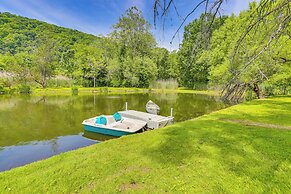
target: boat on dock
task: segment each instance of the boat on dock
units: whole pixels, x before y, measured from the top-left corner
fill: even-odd
[[[150,100],[149,100],[146,105],[146,109],[147,113],[149,113],[153,114],[158,115],[160,111],[160,107],[156,104]]]
[[[127,102],[126,104],[126,110],[117,112],[113,115],[103,115],[84,120],[82,123],[84,126],[84,130],[87,131],[97,133],[114,136],[118,136],[117,137],[131,134],[141,132],[148,130],[158,129],[159,128],[164,127],[173,123],[172,108],[171,111],[171,116],[163,116],[157,115],[157,111],[153,111],[154,114],[133,110],[127,110]]]

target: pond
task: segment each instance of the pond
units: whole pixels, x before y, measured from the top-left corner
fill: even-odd
[[[125,102],[128,102],[128,108],[136,110],[145,111],[145,105],[147,101],[151,99],[160,106],[161,110],[160,114],[166,116],[170,116],[170,107],[174,108],[175,123],[203,115],[223,108],[227,106],[217,97],[207,95],[172,93],[167,93],[163,94],[157,93],[144,93],[142,94],[108,95],[68,96],[4,96],[0,96],[0,171],[3,171],[55,155],[67,151],[91,145],[114,137],[95,134],[85,133],[81,124],[83,120],[101,114],[112,114],[117,111],[125,109]]]

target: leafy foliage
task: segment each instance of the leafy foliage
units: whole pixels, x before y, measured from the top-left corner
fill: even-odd
[[[187,87],[197,89],[201,89],[201,86],[205,86],[208,82],[209,64],[208,62],[203,60],[199,60],[200,57],[203,56],[203,52],[208,50],[208,36],[211,37],[214,30],[219,28],[223,24],[226,17],[218,18],[215,19],[212,25],[211,32],[206,27],[205,21],[211,22],[210,18],[214,17],[212,15],[208,15],[202,14],[200,18],[195,20],[190,23],[185,27],[184,36],[183,42],[179,51],[179,64],[181,75],[181,84]],[[201,28],[205,28],[205,29],[201,31]]]
[[[169,72],[165,78],[177,78],[177,73],[174,59],[166,49],[163,61],[156,58],[156,51],[160,49],[156,47],[156,42],[150,31],[151,27],[149,23],[143,18],[142,14],[135,6],[126,11],[124,15],[120,17],[119,21],[113,26],[114,30],[109,37],[98,37],[73,30],[60,27],[35,20],[13,15],[9,13],[0,13],[0,71],[8,72],[12,73],[15,84],[21,84],[35,86],[48,87],[51,80],[56,76],[64,76],[72,80],[73,84],[85,86],[115,86],[138,87],[148,87],[150,82],[158,77],[166,68]]]
[[[277,10],[283,1],[277,1],[272,4],[266,3],[264,9],[271,10],[264,18],[264,22],[258,22],[256,17],[258,10],[261,10],[264,2],[258,3],[251,3],[248,10],[242,12],[237,16],[233,15],[227,18],[223,17],[223,23],[214,24],[220,20],[215,18],[212,27],[213,33],[211,34],[209,44],[205,43],[205,39],[201,34],[204,20],[202,15],[200,19],[195,20],[187,26],[185,28],[184,38],[182,46],[179,52],[179,60],[182,76],[182,84],[188,87],[197,88],[197,82],[207,83],[208,87],[223,88],[224,97],[230,100],[239,100],[244,97],[247,91],[253,91],[258,98],[270,93],[270,89],[274,90],[276,94],[287,94],[290,87],[290,53],[290,26],[288,22],[283,24],[281,20],[285,15],[272,10]],[[253,29],[249,29],[251,23],[255,23]],[[248,29],[247,33],[242,33]]]
[[[156,47],[156,42],[151,32],[151,26],[144,18],[141,12],[135,7],[130,8],[121,16],[108,37],[98,37],[77,31],[64,28],[42,22],[5,13],[0,13],[0,71],[8,72],[14,78],[3,81],[5,87],[11,87],[18,84],[46,87],[57,76],[62,76],[71,79],[66,82],[73,85],[90,86],[146,87],[158,80],[171,80],[178,81],[179,85],[189,88],[200,89],[214,88],[223,89],[224,97],[231,100],[237,100],[253,92],[259,98],[267,94],[288,94],[291,88],[290,83],[291,78],[290,39],[290,11],[288,7],[291,3],[286,0],[271,1],[266,0],[251,3],[248,10],[241,12],[238,16],[232,15],[228,17],[224,16],[218,17],[218,12],[224,0],[216,0],[214,6],[186,26],[184,32],[184,38],[179,51],[170,52],[165,49]],[[173,1],[170,1],[163,11],[163,16],[168,11]],[[200,1],[199,6],[208,1]]]

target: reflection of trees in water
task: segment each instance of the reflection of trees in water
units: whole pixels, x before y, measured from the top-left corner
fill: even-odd
[[[51,150],[52,150],[54,154],[58,153],[58,147],[59,149],[58,140],[59,139],[55,138],[50,140],[49,139],[49,143],[51,146]]]
[[[195,94],[188,94],[166,93],[147,93],[143,94],[132,94],[108,96],[104,96],[100,95],[83,97],[83,111],[88,113],[88,110],[92,110],[91,113],[92,113],[89,117],[102,114],[112,114],[116,111],[123,110],[125,109],[125,102],[128,102],[128,108],[136,110],[145,111],[145,105],[148,100],[152,100],[160,106],[161,110],[161,114],[166,116],[170,114],[170,108],[174,108],[174,112],[175,120],[178,121],[186,120],[195,117],[199,116],[224,107],[224,103],[217,97],[207,95]],[[95,99],[95,106],[94,103],[94,97]]]
[[[2,145],[14,145],[22,141],[26,142],[36,140],[52,139],[59,136],[77,134],[83,131],[83,127],[81,124],[83,120],[97,115],[106,114],[112,114],[116,111],[125,110],[125,102],[128,102],[128,108],[137,110],[144,111],[146,102],[151,99],[160,106],[162,115],[170,115],[170,107],[174,108],[175,121],[179,121],[189,119],[224,107],[223,103],[218,98],[206,95],[165,93],[165,94],[146,93],[142,94],[105,95],[71,96],[49,96],[43,97],[25,96],[21,96],[5,98],[0,98],[0,104],[11,104],[15,103],[13,110],[9,106],[0,112],[0,128],[1,136],[0,140]]]
[[[75,96],[41,96],[37,97],[31,97],[30,100],[31,103],[39,104],[43,103],[44,104],[50,105],[61,106],[59,107],[65,106],[77,97]]]
[[[82,136],[87,138],[90,139],[95,140],[100,142],[112,139],[116,139],[117,137],[107,135],[96,133],[85,131],[84,132]]]
[[[5,122],[5,125],[1,125],[0,131],[3,138],[3,142],[1,139],[1,145],[14,145],[22,141],[29,142],[27,141],[50,139],[60,136],[65,135],[76,134],[82,131],[82,127],[81,123],[84,118],[82,114],[79,110],[79,107],[74,105],[75,103],[69,103],[72,101],[79,101],[73,97],[67,96],[55,97],[51,96],[45,97],[27,97],[19,96],[17,105],[12,109],[7,109],[4,115],[0,111],[0,123]],[[59,99],[63,106],[59,106],[60,103],[56,103]],[[78,102],[75,104],[77,104],[81,107],[80,103]],[[69,102],[66,105],[62,102]]]
[[[16,98],[8,96],[1,96],[0,94],[0,111],[4,111],[8,109],[10,109],[16,106],[17,106],[17,105],[20,100],[19,98]]]
[[[197,94],[178,94],[178,97],[176,102],[174,106],[174,111],[175,121],[181,121],[186,120],[203,115],[222,108],[225,107],[224,103],[217,97],[207,95]]]
[[[37,100],[36,100],[35,104],[46,103],[46,97],[44,96],[42,97],[41,97]]]
[[[157,94],[153,94],[149,97],[151,97],[157,101],[157,102],[161,102],[161,103],[165,102],[170,103],[175,103],[177,99],[178,95],[177,93],[161,93]]]
[[[125,108],[125,102],[126,101],[128,102],[128,109],[132,109],[141,111],[145,111],[145,106],[147,102],[150,98],[149,99],[149,94],[147,93],[143,94],[132,94],[124,96],[126,100],[125,101],[124,101],[123,100],[124,106],[123,106],[124,108],[122,109],[126,109]]]

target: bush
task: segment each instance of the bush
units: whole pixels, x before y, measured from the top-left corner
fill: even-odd
[[[72,95],[78,95],[78,87],[77,86],[73,86],[71,90],[72,91]]]
[[[13,88],[15,87],[11,88],[8,90],[8,94],[15,94],[17,92],[17,88]]]
[[[109,91],[107,87],[102,87],[98,90],[100,90],[100,93],[108,93],[108,91]]]
[[[13,80],[10,78],[0,78],[0,85],[2,85],[2,86],[7,88],[8,86],[8,88],[12,86],[13,84]]]
[[[256,97],[256,96],[254,92],[250,89],[248,89],[245,93],[245,100],[250,101],[257,98]]]
[[[31,92],[31,87],[27,85],[23,85],[19,86],[18,90],[19,88],[19,93],[22,94],[30,94]]]
[[[0,84],[0,94],[6,94],[7,91],[6,90],[2,84]]]
[[[262,92],[265,96],[282,95],[286,95],[288,94],[288,90],[289,90],[287,85],[273,84],[262,84],[261,87]]]
[[[65,78],[59,76],[59,78],[55,78],[48,80],[48,87],[61,88],[66,88],[71,86],[73,81],[71,79],[67,78],[63,77]]]
[[[262,89],[265,96],[273,96],[275,92],[275,87],[271,85],[263,85]]]

